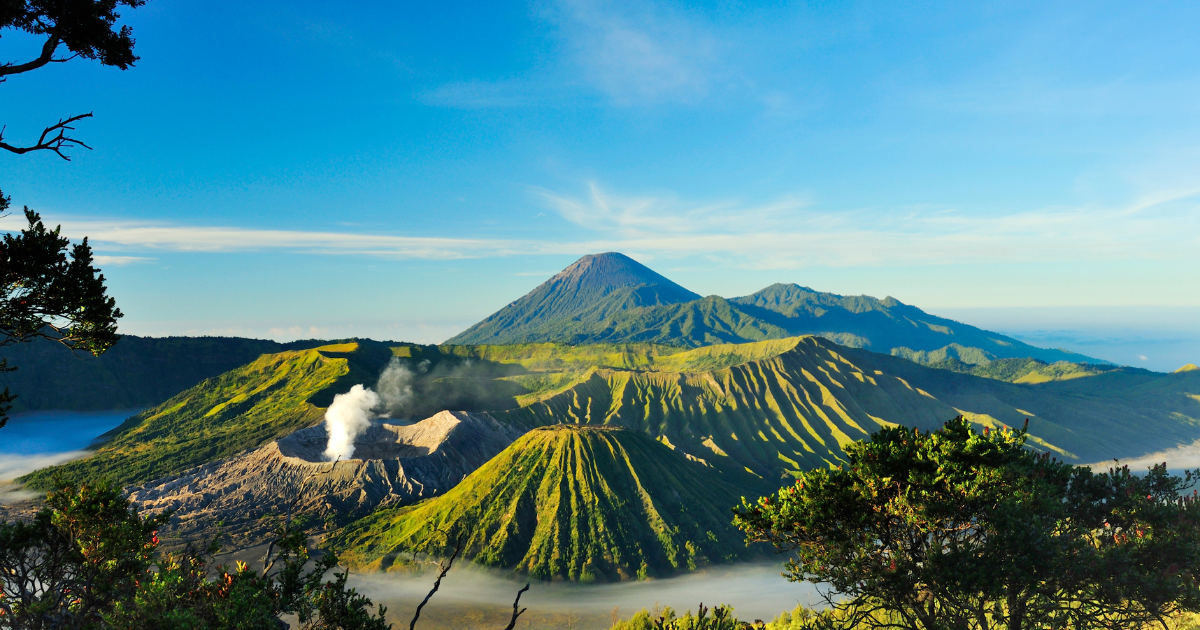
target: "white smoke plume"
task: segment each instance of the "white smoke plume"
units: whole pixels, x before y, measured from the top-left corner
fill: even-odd
[[[393,417],[400,418],[408,416],[412,408],[414,397],[413,383],[418,373],[408,367],[396,357],[392,357],[389,363],[381,374],[376,389],[381,398],[384,410]],[[419,363],[416,367],[419,373],[426,373],[429,369],[430,363],[427,359]]]
[[[381,397],[374,392],[360,384],[352,387],[347,393],[335,395],[325,414],[325,420],[328,436],[328,444],[323,456],[328,461],[344,460],[352,458],[355,449],[354,442],[355,438],[370,426],[370,421],[374,416],[373,410],[381,404]]]

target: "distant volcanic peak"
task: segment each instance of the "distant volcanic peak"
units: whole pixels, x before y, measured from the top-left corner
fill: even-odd
[[[627,256],[616,252],[609,252],[584,256],[550,279],[549,284],[561,284],[576,285],[580,288],[610,290],[619,288],[646,285],[658,285],[677,295],[680,301],[688,301],[700,298],[700,295],[688,290]]]

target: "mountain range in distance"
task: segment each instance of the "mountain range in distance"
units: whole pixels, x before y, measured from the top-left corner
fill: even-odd
[[[365,570],[398,570],[413,553],[447,554],[447,532],[464,534],[465,558],[543,579],[606,581],[665,575],[752,556],[729,525],[727,512],[741,497],[767,494],[803,470],[840,465],[847,445],[884,426],[901,425],[932,431],[959,414],[980,428],[1029,425],[1029,447],[1078,464],[1133,457],[1191,443],[1200,437],[1200,369],[1164,374],[1093,363],[1060,361],[1081,355],[1035,348],[997,334],[936,317],[889,299],[833,296],[782,284],[737,300],[700,297],[618,253],[585,257],[531,293],[441,346],[360,340],[265,346],[266,353],[195,383],[126,421],[89,457],[35,472],[23,478],[30,488],[45,488],[57,477],[76,482],[107,479],[124,487],[151,509],[177,505],[181,536],[213,519],[236,523],[246,543],[257,529],[254,509],[278,504],[274,491],[306,496],[302,509],[326,524],[371,511],[333,536],[348,563]],[[354,458],[338,464],[307,486],[320,444],[318,427],[334,396],[360,384],[383,390],[383,373],[403,373],[403,395],[388,417],[410,428],[365,433]],[[455,457],[445,435],[425,432],[443,410],[473,413],[515,441],[458,467],[445,467],[439,458]],[[212,340],[191,378],[245,358],[260,348],[241,340]],[[102,358],[88,363],[94,377],[145,374]],[[421,492],[378,476],[394,469],[422,482]],[[197,340],[133,343],[133,348],[193,347]],[[182,351],[155,365],[161,370],[189,358]],[[791,335],[806,325],[822,334]],[[163,392],[143,386],[140,396]],[[486,342],[465,343],[474,334]]]
[[[444,343],[449,344],[503,344],[549,342],[574,344],[642,342],[693,347],[723,343],[739,343],[817,334],[841,345],[901,356],[925,364],[944,363],[938,367],[983,366],[996,359],[1029,358],[1048,363],[1061,362],[1103,364],[1107,362],[1065,350],[1039,348],[1004,335],[926,313],[891,297],[847,296],[819,292],[794,284],[774,284],[748,296],[726,299],[716,295],[701,297],[619,252],[586,255],[527,294]]]
[[[545,342],[575,345],[602,343],[647,343],[688,348],[721,343],[737,343],[815,334],[847,346],[896,355],[932,367],[1010,382],[1033,383],[1084,377],[1119,368],[1070,351],[1039,348],[999,334],[929,314],[894,300],[820,293],[795,285],[776,284],[750,296],[728,300],[715,296],[701,297],[620,253],[585,256],[526,295],[446,342],[463,345]],[[101,357],[66,352],[53,342],[36,341],[0,349],[0,355],[19,369],[0,374],[0,384],[16,392],[15,412],[49,409],[90,410],[152,407],[198,383],[253,361],[263,354],[304,349],[353,340],[279,342],[231,337],[125,337]]]

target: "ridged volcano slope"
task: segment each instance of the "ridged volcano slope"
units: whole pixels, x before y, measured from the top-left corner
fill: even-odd
[[[346,528],[333,539],[340,558],[355,568],[366,570],[397,570],[415,553],[449,556],[457,536],[464,536],[464,556],[481,565],[512,570],[534,578],[582,581],[611,581],[660,576],[750,556],[739,532],[730,524],[732,507],[738,504],[743,493],[714,470],[691,460],[639,432],[603,427],[552,426],[531,431],[446,494],[413,507],[378,511]]]
[[[958,411],[898,379],[879,372],[865,371],[844,357],[836,344],[815,336],[754,343],[712,346],[659,358],[649,370],[628,370],[605,368],[592,370],[569,387],[519,408],[495,413],[497,419],[531,427],[554,424],[617,425],[646,433],[725,470],[750,470],[768,480],[778,480],[785,471],[837,465],[843,459],[843,445],[865,438],[884,424],[893,423],[930,429],[957,415]]]
[[[1191,442],[1200,436],[1200,373],[1163,374],[1118,370],[1084,378],[1033,385],[1022,385],[924,367],[901,358],[843,347],[817,336],[754,343],[711,346],[658,357],[642,369],[596,368],[558,389],[522,399],[522,406],[493,414],[500,420],[531,427],[560,423],[621,426],[641,431],[726,471],[748,469],[772,482],[793,471],[835,465],[844,460],[844,444],[864,438],[883,425],[897,424],[929,430],[962,413],[981,426],[1020,425],[1029,417],[1032,446],[1078,464],[1139,455]]]

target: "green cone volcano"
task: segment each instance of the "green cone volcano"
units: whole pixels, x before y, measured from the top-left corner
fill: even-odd
[[[340,558],[357,569],[376,570],[399,568],[414,552],[449,556],[457,536],[465,536],[464,556],[482,565],[513,570],[537,578],[592,582],[655,577],[750,556],[739,532],[731,524],[731,511],[744,493],[711,468],[696,463],[642,433],[615,428],[560,425],[534,429],[444,495],[409,508],[379,511],[353,524],[336,537]]]

